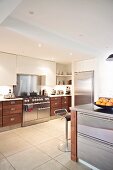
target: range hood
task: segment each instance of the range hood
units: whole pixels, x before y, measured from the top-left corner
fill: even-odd
[[[113,61],[113,54],[109,55],[109,57],[105,60],[108,61]]]

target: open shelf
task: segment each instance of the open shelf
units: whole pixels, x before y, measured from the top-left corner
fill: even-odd
[[[69,77],[73,75],[58,75],[58,74],[55,76],[60,77]]]
[[[56,85],[71,85],[72,83],[72,77],[71,72],[72,74],[71,68],[71,64],[58,64],[57,62],[56,71]]]

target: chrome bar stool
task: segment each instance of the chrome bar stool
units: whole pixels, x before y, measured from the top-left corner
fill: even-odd
[[[59,116],[61,116],[65,118],[65,124],[66,122],[65,129],[66,127],[65,134],[65,139],[66,139],[65,143],[60,143],[58,146],[59,150],[65,152],[70,152],[71,150],[70,144],[68,142],[69,138],[68,140],[68,122],[71,121],[71,116],[66,109],[58,109],[54,111],[55,114]]]

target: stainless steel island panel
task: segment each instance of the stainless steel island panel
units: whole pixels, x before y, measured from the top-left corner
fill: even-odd
[[[107,145],[93,139],[86,137],[78,135],[78,158],[83,160],[88,163],[101,170],[113,170],[113,147],[111,147]]]

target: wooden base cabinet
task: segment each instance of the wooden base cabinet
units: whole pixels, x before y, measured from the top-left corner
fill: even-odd
[[[20,123],[22,123],[22,109],[23,111],[22,106],[22,101],[20,100],[15,100],[11,101],[4,101],[3,104],[3,127],[13,125]]]
[[[50,116],[55,116],[54,111],[58,109],[61,109],[61,97],[51,97],[50,100]]]
[[[69,107],[71,106],[71,96],[60,96],[56,97],[51,97],[50,100],[50,116],[55,116],[54,111],[58,109],[64,109],[62,108],[67,109],[68,113],[70,111]]]
[[[14,114],[5,116],[3,116],[3,126],[7,126],[14,125],[20,123],[21,123],[21,115],[19,112],[18,114]]]
[[[0,102],[0,127],[2,127],[2,102]]]
[[[69,107],[71,107],[71,96],[62,96],[61,99],[61,107],[67,109],[68,113],[70,111]]]

